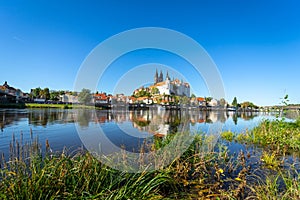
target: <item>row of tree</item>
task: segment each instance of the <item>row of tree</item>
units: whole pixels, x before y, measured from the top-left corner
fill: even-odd
[[[72,92],[66,91],[68,92],[61,90],[57,91],[53,90],[49,90],[49,88],[45,88],[43,89],[39,87],[32,89],[30,94],[30,98],[34,99],[39,98],[47,100],[58,101],[60,100],[60,95],[63,95],[67,93],[72,95],[74,96],[78,96],[79,103],[80,102],[84,104],[88,104],[92,99],[92,95],[90,90],[88,89],[82,89],[82,90],[78,95],[78,92]]]
[[[240,108],[250,108],[257,109],[260,107],[251,102],[247,101],[242,103],[238,103],[237,99],[238,98],[234,97],[232,104],[233,107]]]

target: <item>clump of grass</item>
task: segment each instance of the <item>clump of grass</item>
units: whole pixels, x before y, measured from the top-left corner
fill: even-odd
[[[240,143],[244,143],[248,141],[249,139],[249,133],[247,132],[245,133],[240,133],[236,135],[235,140]]]
[[[286,122],[283,120],[278,120],[273,121],[267,120],[262,121],[261,124],[256,127],[252,130],[244,133],[237,134],[234,138],[237,142],[242,143],[247,143],[262,146],[260,147],[265,147],[272,150],[276,152],[276,154],[282,155],[290,151],[300,151],[300,119],[295,122]],[[222,138],[227,140],[231,139],[231,133],[225,132],[221,134]]]
[[[297,123],[290,122],[286,122],[282,120],[278,120],[274,121],[264,120],[258,127],[254,128],[253,132],[252,133],[252,138],[249,140],[255,144],[260,144],[264,146],[267,146],[278,152],[285,152],[289,150],[298,151],[300,150],[300,125],[299,127]]]
[[[118,171],[100,163],[99,161],[88,153],[80,153],[74,156],[67,155],[65,152],[57,155],[47,155],[43,157],[39,154],[32,152],[31,157],[27,157],[27,162],[16,157],[11,161],[4,165],[0,171],[0,180],[1,178],[0,188],[1,198],[6,199],[78,199],[76,198],[93,199],[97,198],[106,199],[150,199],[154,198],[158,199],[163,198],[168,192],[163,189],[165,188],[176,190],[176,183],[170,177],[168,173],[164,171],[152,172],[144,172],[133,174]]]
[[[235,136],[233,132],[229,131],[226,131],[221,133],[221,138],[226,140],[230,142],[232,142]]]
[[[280,165],[281,163],[281,161],[279,161],[278,157],[275,152],[269,153],[267,151],[263,151],[261,158],[261,160],[265,165],[267,167],[271,169],[277,170]]]
[[[295,199],[300,199],[300,184],[299,186],[300,180],[299,175],[297,172],[296,174],[292,176],[291,174],[287,173],[280,172],[276,175],[271,175],[266,177],[265,180],[261,180],[259,181],[261,182],[253,186],[251,186],[251,190],[254,192],[256,200],[257,199],[276,199],[280,200]],[[279,185],[284,184],[285,189],[280,189]],[[262,178],[256,177],[260,179]]]

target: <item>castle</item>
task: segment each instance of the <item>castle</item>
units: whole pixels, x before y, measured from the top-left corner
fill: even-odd
[[[165,80],[164,80],[162,71],[160,71],[160,75],[158,75],[158,72],[156,68],[156,72],[154,78],[154,83],[151,87],[150,85],[150,89],[157,88],[159,92],[159,94],[171,95],[184,96],[190,97],[190,87],[189,83],[186,83],[177,79],[173,79],[172,82],[167,71]]]

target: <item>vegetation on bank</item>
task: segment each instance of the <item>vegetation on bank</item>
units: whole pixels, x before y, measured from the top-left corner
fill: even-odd
[[[294,151],[300,151],[300,117],[294,122],[287,122],[283,120],[285,119],[280,120],[278,119],[274,121],[266,120],[262,121],[260,125],[252,130],[251,131],[247,131],[243,133],[235,134],[231,132],[225,132],[221,134],[222,138],[230,141],[234,139],[241,143],[245,143],[246,142],[251,144],[255,144],[263,147],[269,149],[277,154],[281,154],[282,155],[289,152]]]
[[[59,154],[54,154],[47,140],[45,145],[46,151],[42,156],[41,146],[37,141],[21,145],[17,140],[11,144],[9,159],[8,163],[3,154],[0,162],[1,166],[0,175],[0,198],[5,199],[219,199],[300,199],[300,185],[299,168],[295,165],[284,166],[280,163],[272,168],[270,167],[276,161],[282,160],[285,149],[295,151],[299,150],[295,145],[299,140],[299,121],[292,123],[277,120],[273,122],[265,121],[253,131],[238,135],[228,132],[221,134],[222,138],[247,144],[258,145],[263,149],[263,153],[257,154],[253,152],[241,151],[237,154],[229,152],[226,146],[220,144],[218,149],[202,152],[204,145],[212,141],[211,136],[197,135],[187,151],[180,157],[175,159],[169,164],[155,171],[144,171],[140,173],[132,173],[122,172],[109,167],[100,162],[90,154],[81,150],[75,155],[68,155],[65,150]],[[164,139],[156,138],[154,143],[150,148],[153,153],[170,142],[175,135],[170,134]],[[124,156],[120,163],[126,162],[127,157],[124,151]],[[276,149],[275,154],[269,149]],[[292,137],[295,141],[290,140],[287,136]]]
[[[0,108],[14,108],[21,109],[25,108],[25,104],[23,103],[0,103]]]
[[[45,104],[31,103],[27,103],[25,104],[26,108],[50,108],[67,109],[83,109],[81,108],[88,109],[101,109],[101,107],[96,107],[91,105],[91,106],[86,105],[82,105],[76,104],[77,105],[71,104]]]
[[[73,105],[61,104],[47,104],[31,103],[27,103],[25,104],[26,108],[53,108],[66,109],[73,108]]]

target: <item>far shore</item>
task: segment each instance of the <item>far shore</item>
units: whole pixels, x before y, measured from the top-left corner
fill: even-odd
[[[79,108],[92,109],[101,109],[103,108],[87,105],[79,105],[75,104],[77,105],[71,104],[46,104],[30,103],[26,103],[25,106],[27,108],[51,108],[68,109],[75,109]]]

